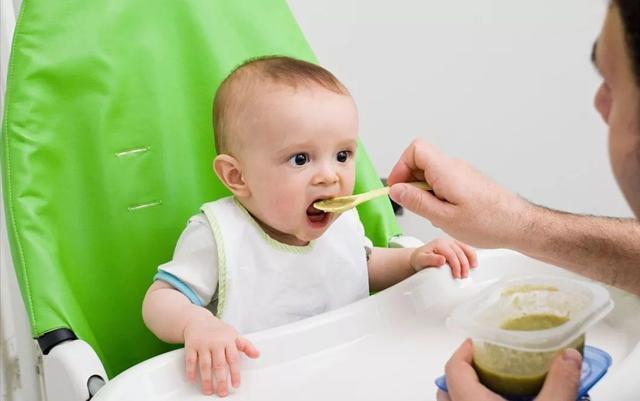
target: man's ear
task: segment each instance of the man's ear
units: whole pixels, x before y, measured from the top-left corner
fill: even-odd
[[[244,179],[239,161],[232,156],[225,154],[217,155],[213,162],[213,168],[219,178],[228,189],[237,197],[246,197],[250,195],[250,191]]]

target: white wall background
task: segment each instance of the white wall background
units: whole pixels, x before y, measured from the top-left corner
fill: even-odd
[[[40,377],[37,372],[37,356],[35,342],[31,338],[30,328],[23,301],[20,293],[9,250],[7,231],[5,223],[4,208],[0,208],[0,401],[35,401],[42,400],[39,383]],[[4,94],[6,86],[7,67],[11,40],[19,6],[19,0],[0,0],[0,111],[0,122],[4,107]],[[0,199],[2,199],[2,188],[0,184]]]
[[[386,176],[404,148],[415,136],[428,139],[450,154],[466,159],[505,186],[533,201],[551,207],[579,213],[625,216],[632,215],[616,186],[608,164],[606,128],[592,108],[592,99],[599,80],[589,61],[591,45],[598,34],[607,0],[453,0],[396,0],[392,2],[375,0],[287,0],[319,59],[349,87],[359,106],[361,117],[361,135],[380,175]],[[13,24],[9,9],[19,10],[20,0],[1,0],[4,15],[0,29],[2,46],[1,85],[4,90],[9,37]],[[440,232],[408,212],[399,220],[407,233],[427,240]]]
[[[402,151],[414,137],[426,138],[450,154],[464,158],[508,188],[539,204],[574,212],[622,216],[632,215],[616,185],[608,163],[606,128],[591,105],[599,80],[589,61],[592,44],[599,31],[607,2],[603,0],[454,0],[405,0],[385,1],[363,0],[288,1],[320,62],[334,72],[352,91],[360,110],[362,138],[380,174],[386,176]],[[407,212],[400,220],[405,232],[425,240],[434,236],[439,231],[424,221]]]
[[[378,1],[374,0],[289,0],[290,5],[320,61],[335,73],[352,91],[361,112],[361,135],[380,174],[386,175],[411,139],[418,136],[428,139],[450,154],[464,158],[504,185],[537,203],[574,212],[622,216],[631,215],[611,176],[606,148],[606,128],[592,108],[592,98],[599,81],[589,62],[591,45],[599,30],[607,0],[419,0]],[[2,270],[2,354],[0,368],[3,384],[0,399],[38,399],[34,361],[35,357],[21,300],[10,264],[3,221],[0,251]],[[0,94],[4,93],[10,38],[20,0],[0,0]],[[399,220],[407,233],[428,240],[439,232],[430,225],[409,213]],[[13,378],[20,374],[19,385]]]

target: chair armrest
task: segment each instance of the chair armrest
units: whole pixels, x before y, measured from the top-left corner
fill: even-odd
[[[389,240],[388,246],[391,248],[413,248],[423,246],[424,242],[414,237],[408,236],[400,235],[394,237]]]
[[[108,379],[102,363],[90,345],[82,340],[77,340],[66,341],[55,346],[47,354],[42,356],[46,396],[48,401],[88,401]]]

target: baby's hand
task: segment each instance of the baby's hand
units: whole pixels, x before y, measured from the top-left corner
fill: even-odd
[[[244,353],[251,358],[258,358],[259,352],[252,343],[240,336],[234,328],[210,315],[205,318],[201,316],[195,317],[188,322],[184,330],[186,365],[186,372],[187,378],[191,383],[195,382],[197,366],[199,369],[203,394],[216,394],[221,397],[228,395],[228,376],[231,375],[231,383],[234,388],[238,388],[240,384],[239,361],[239,351]]]
[[[477,257],[473,248],[466,244],[450,238],[439,238],[428,243],[418,248],[416,248],[411,257],[411,264],[414,269],[418,271],[426,267],[438,267],[447,262],[451,268],[454,278],[466,278],[470,268],[475,268],[477,265]]]

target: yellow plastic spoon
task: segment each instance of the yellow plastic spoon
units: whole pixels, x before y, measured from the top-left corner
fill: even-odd
[[[334,213],[341,213],[350,209],[362,203],[378,197],[389,194],[390,188],[387,186],[360,194],[348,196],[338,197],[316,202],[312,205],[317,209],[327,212]],[[410,184],[418,188],[425,190],[431,190],[431,187],[425,182],[411,182]]]

